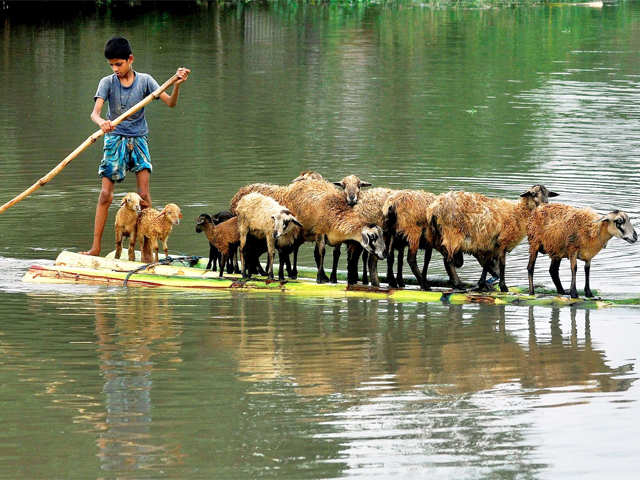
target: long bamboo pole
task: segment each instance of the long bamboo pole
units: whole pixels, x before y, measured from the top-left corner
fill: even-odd
[[[100,129],[90,136],[64,159],[53,169],[26,190],[9,201],[0,207],[0,213],[2,213],[10,207],[16,204],[47,183],[61,171],[84,150],[99,138],[105,133]],[[142,109],[157,97],[179,79],[178,75],[174,75],[164,83],[157,89],[142,100],[112,121],[111,125],[116,126],[131,115]]]

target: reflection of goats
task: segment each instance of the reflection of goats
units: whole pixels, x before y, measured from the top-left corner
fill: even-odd
[[[560,310],[530,310],[528,341],[518,341],[507,328],[505,307],[482,307],[469,318],[469,308],[462,306],[449,306],[446,322],[432,321],[435,316],[442,317],[442,307],[425,304],[408,309],[402,305],[394,305],[388,315],[379,312],[377,301],[363,302],[347,300],[347,308],[341,303],[330,317],[336,319],[328,325],[325,313],[318,312],[318,319],[300,324],[279,321],[279,308],[270,309],[258,319],[247,320],[245,328],[252,332],[250,344],[239,345],[238,340],[225,342],[229,347],[238,349],[239,364],[245,373],[255,372],[266,378],[283,375],[293,379],[298,393],[304,395],[324,394],[359,387],[377,377],[391,375],[395,389],[411,389],[418,385],[426,385],[442,394],[468,393],[489,389],[501,384],[519,381],[523,388],[547,388],[575,385],[587,385],[598,391],[625,390],[631,381],[614,378],[631,367],[623,366],[616,369],[607,366],[604,352],[592,348],[589,318],[590,312],[585,310],[585,338],[581,341],[578,336],[576,323],[577,310],[571,310],[571,334],[568,340],[560,327]],[[545,315],[552,311],[550,334],[542,336],[537,331],[534,316]],[[295,308],[295,302],[284,301],[283,309]],[[256,333],[256,322],[265,322],[265,326]],[[298,312],[306,318],[310,312]],[[277,324],[278,328],[265,328]],[[273,359],[279,359],[276,367]],[[371,320],[363,324],[364,318]]]

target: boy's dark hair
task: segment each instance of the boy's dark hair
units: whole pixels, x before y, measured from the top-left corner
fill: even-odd
[[[131,47],[127,39],[120,37],[116,36],[107,41],[105,47],[104,54],[107,59],[128,59],[132,52]]]

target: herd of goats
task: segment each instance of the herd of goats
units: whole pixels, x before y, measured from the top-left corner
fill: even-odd
[[[464,287],[455,270],[463,265],[463,253],[474,256],[483,269],[477,287],[480,291],[492,289],[486,276],[499,277],[500,291],[507,292],[505,277],[506,255],[527,236],[529,243],[528,277],[530,294],[534,295],[533,274],[538,253],[547,254],[551,258],[550,274],[558,293],[566,294],[558,275],[562,258],[570,259],[572,277],[570,295],[575,299],[578,295],[576,285],[577,259],[585,262],[585,297],[593,296],[588,282],[591,259],[615,236],[633,244],[638,237],[627,214],[617,209],[601,216],[590,208],[578,208],[562,204],[549,204],[548,199],[558,195],[542,185],[535,185],[521,194],[519,200],[491,198],[478,193],[450,191],[437,195],[423,190],[399,190],[373,187],[352,174],[337,182],[328,182],[317,172],[305,171],[288,185],[256,183],[242,187],[232,198],[229,210],[212,215],[202,214],[196,219],[196,232],[205,232],[210,246],[208,269],[216,270],[218,264],[221,277],[225,267],[248,278],[254,273],[274,278],[273,267],[276,251],[279,259],[279,279],[284,280],[285,267],[289,278],[297,278],[297,256],[299,247],[306,241],[315,242],[314,255],[319,283],[337,281],[337,268],[342,242],[348,245],[347,281],[350,285],[358,282],[358,264],[361,254],[363,261],[363,282],[378,286],[377,259],[387,259],[387,282],[390,288],[403,287],[402,262],[407,247],[407,261],[421,288],[428,291],[427,271],[433,248],[442,254],[446,271],[454,288]],[[161,212],[150,208],[140,211],[140,197],[134,193],[127,193],[116,216],[116,258],[120,258],[123,238],[129,236],[129,259],[133,260],[136,240],[142,244],[142,262],[158,261],[158,241],[162,241],[164,252],[168,255],[167,240],[172,228],[182,216],[178,205],[168,204]],[[328,277],[323,269],[326,244],[334,247],[332,272]],[[423,269],[416,264],[418,249],[425,250]],[[265,251],[268,256],[265,272],[258,259]],[[395,252],[397,251],[397,269],[394,275]]]

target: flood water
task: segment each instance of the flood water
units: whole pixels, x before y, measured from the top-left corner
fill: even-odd
[[[93,145],[41,190],[0,216],[0,478],[544,478],[634,478],[640,464],[639,309],[633,306],[598,309],[396,303],[388,301],[85,286],[39,286],[22,283],[22,276],[33,263],[51,264],[60,251],[88,249],[99,186],[100,145]],[[380,187],[421,188],[437,193],[458,188],[512,199],[538,182],[561,194],[555,201],[607,211],[621,208],[639,225],[640,3],[608,3],[600,8],[566,5],[506,8],[439,8],[407,3],[370,7],[296,6],[292,3],[240,9],[188,8],[143,11],[83,9],[0,17],[0,204],[32,185],[98,128],[89,119],[98,79],[110,73],[102,52],[105,41],[116,32],[131,39],[137,71],[151,73],[162,84],[181,64],[193,69],[175,110],[156,102],[148,107],[154,207],[178,202],[185,217],[168,240],[171,252],[208,255],[207,241],[193,229],[198,213],[223,210],[239,186],[254,182],[287,183],[303,170],[314,169],[333,181],[354,173]],[[590,283],[604,297],[637,297],[640,292],[640,247],[614,239],[593,261]],[[526,285],[526,241],[507,257],[507,284]],[[103,254],[113,249],[113,221],[119,197],[136,186],[131,175],[118,186],[103,240]],[[550,287],[547,259],[538,258],[536,281]],[[479,272],[470,260],[459,272],[464,280],[476,279]],[[305,246],[301,263],[313,265],[311,246]],[[565,260],[560,275],[568,287],[569,271]],[[444,275],[437,257],[431,271]],[[579,265],[578,288],[585,280]]]

